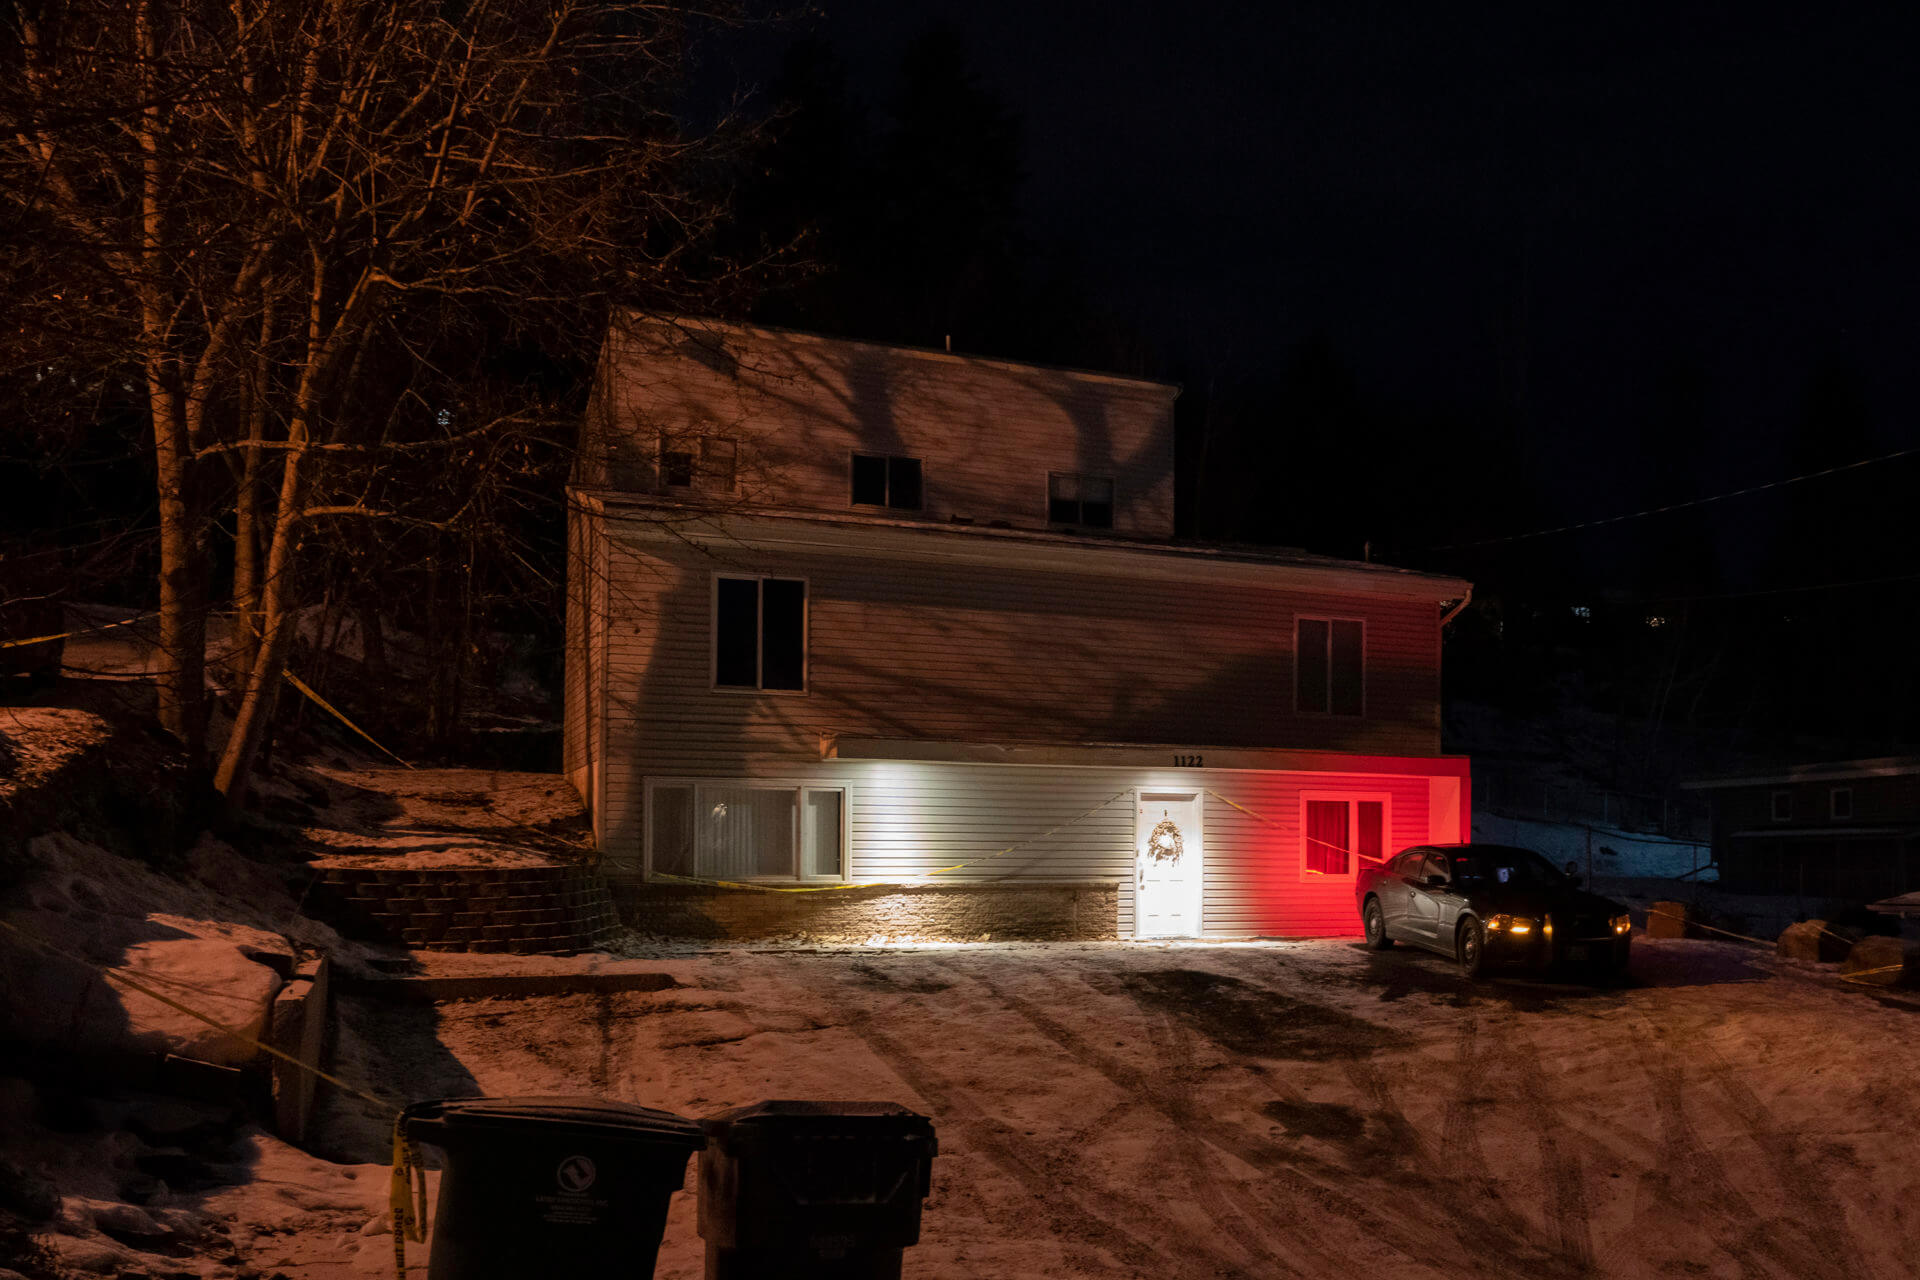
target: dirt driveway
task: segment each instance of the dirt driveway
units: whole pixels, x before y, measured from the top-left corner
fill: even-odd
[[[933,1115],[942,1144],[922,1244],[910,1254],[909,1274],[927,1277],[1495,1276],[1909,1277],[1920,1273],[1920,1097],[1911,1075],[1916,1013],[1904,1005],[1727,944],[1643,942],[1632,987],[1611,993],[1517,980],[1470,986],[1439,958],[1321,942],[1228,946],[993,947],[848,953],[739,951],[662,961],[684,985],[668,992],[449,1003],[413,1026],[435,1042],[428,1061],[409,1061],[404,1027],[359,1027],[361,1036],[385,1041],[411,1092],[460,1085],[490,1093],[594,1092],[698,1115],[767,1097],[890,1098]],[[658,1274],[681,1279],[702,1273],[690,1195],[677,1197]]]

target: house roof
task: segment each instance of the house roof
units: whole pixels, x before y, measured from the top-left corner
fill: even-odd
[[[675,538],[698,537],[701,532],[773,546],[854,554],[879,551],[935,560],[954,558],[1014,561],[1027,568],[1096,569],[1104,562],[1117,571],[1172,577],[1239,577],[1260,583],[1290,574],[1308,577],[1321,589],[1447,600],[1466,596],[1471,584],[1458,577],[1314,554],[1304,550],[980,525],[734,504],[723,506],[678,502],[644,494],[578,487],[569,490],[570,497],[638,525],[655,525]]]
[[[1127,385],[1153,390],[1175,399],[1182,393],[1181,383],[1076,367],[967,354],[946,350],[831,336],[808,331],[691,316],[665,315],[630,309],[625,314],[630,321],[650,321],[671,326],[692,334],[713,333],[777,339],[782,342],[825,347],[835,346],[891,354],[914,359],[1016,371],[1041,370],[1083,380]]]
[[[1844,781],[1883,777],[1920,775],[1920,756],[1894,756],[1842,761],[1818,762],[1753,768],[1739,773],[1690,779],[1679,784],[1685,790],[1709,790],[1755,786]]]

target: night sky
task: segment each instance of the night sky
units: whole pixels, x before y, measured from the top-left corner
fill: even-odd
[[[810,28],[845,59],[856,94],[883,100],[906,44],[937,20],[960,29],[983,86],[1021,117],[1025,142],[1024,223],[1037,243],[1071,244],[1092,291],[1146,333],[1171,375],[1211,368],[1253,379],[1308,335],[1323,335],[1371,399],[1415,411],[1514,416],[1543,513],[1577,519],[1791,474],[1797,463],[1787,436],[1821,374],[1863,405],[1863,438],[1835,445],[1842,453],[1883,451],[1919,440],[1920,167],[1912,163],[1920,114],[1914,8],[1768,4],[1442,5],[1405,0],[1294,5],[832,1]],[[774,57],[744,60],[748,85]],[[1717,537],[1741,537],[1738,512]]]

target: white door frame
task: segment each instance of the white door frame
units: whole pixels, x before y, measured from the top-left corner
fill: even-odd
[[[1203,936],[1204,928],[1204,879],[1206,852],[1204,809],[1204,789],[1197,787],[1176,787],[1137,787],[1132,790],[1134,828],[1132,841],[1133,867],[1133,937],[1137,939],[1191,937]],[[1141,843],[1146,833],[1141,824],[1141,810],[1145,796],[1177,796],[1194,806],[1194,824],[1197,836],[1198,874],[1193,877],[1192,900],[1192,928],[1190,932],[1175,934],[1145,933],[1139,894],[1139,866],[1142,852]]]

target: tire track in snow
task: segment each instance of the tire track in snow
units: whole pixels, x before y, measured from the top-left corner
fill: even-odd
[[[1151,1020],[1149,1030],[1164,1066],[1164,1094],[1171,1101],[1176,1148],[1188,1177],[1189,1194],[1219,1231],[1239,1244],[1252,1257],[1262,1259],[1292,1275],[1327,1276],[1332,1257],[1309,1242],[1302,1242],[1312,1259],[1305,1266],[1299,1258],[1284,1255],[1273,1247],[1262,1206],[1250,1197],[1237,1180],[1220,1176],[1208,1166],[1211,1149],[1193,1135],[1192,1080],[1194,1072],[1190,1033],[1174,1024],[1170,1017],[1162,1013]]]
[[[1740,1122],[1749,1140],[1760,1150],[1771,1173],[1790,1203],[1804,1206],[1804,1212],[1788,1219],[1804,1233],[1810,1253],[1820,1260],[1821,1271],[1801,1274],[1859,1277],[1871,1274],[1858,1243],[1846,1226],[1844,1211],[1810,1166],[1810,1154],[1802,1152],[1794,1135],[1781,1129],[1766,1106],[1738,1076],[1719,1052],[1704,1039],[1696,1037],[1687,1042],[1686,1055],[1700,1070]],[[1650,1023],[1663,1044],[1670,1043],[1668,1030]]]
[[[1077,1239],[1096,1244],[1119,1261],[1153,1277],[1211,1277],[1245,1275],[1243,1264],[1187,1237],[1182,1225],[1160,1215],[1152,1206],[1096,1190],[1069,1190],[1058,1175],[1028,1153],[1031,1146],[1010,1126],[971,1103],[941,1071],[874,1024],[878,1019],[864,1011],[843,1006],[838,1012],[846,1028],[858,1037],[936,1111],[941,1125],[953,1124],[964,1131],[968,1144],[1014,1178],[1032,1198],[1056,1237],[1068,1245]],[[1157,1219],[1165,1244],[1141,1237],[1119,1223]],[[906,1003],[922,1004],[918,996],[908,998]]]
[[[1594,1259],[1590,1217],[1585,1188],[1585,1172],[1577,1152],[1562,1147],[1561,1138],[1567,1131],[1548,1098],[1547,1081],[1537,1046],[1519,1026],[1509,1028],[1507,1063],[1515,1074],[1528,1121],[1537,1138],[1542,1169],[1546,1177],[1550,1216],[1562,1250],[1591,1271]]]
[[[1261,1170],[1294,1200],[1274,1204],[1297,1227],[1303,1220],[1298,1201],[1305,1200],[1327,1217],[1346,1221],[1372,1240],[1412,1261],[1434,1268],[1466,1268],[1480,1275],[1505,1275],[1517,1280],[1538,1280],[1542,1275],[1575,1277],[1584,1270],[1539,1244],[1482,1217],[1476,1207],[1460,1202],[1415,1216],[1405,1212],[1405,1200],[1385,1212],[1343,1188],[1353,1173],[1237,1128],[1195,1116],[1189,1120],[1191,1130],[1209,1144]],[[1173,1109],[1137,1067],[1092,1047],[1044,1010],[950,961],[936,960],[942,967],[980,986],[1026,1020],[1071,1059],[1100,1074],[1166,1115]]]
[[[1664,1052],[1657,1059],[1647,1044],[1636,1038],[1632,1043],[1652,1087],[1651,1098],[1660,1128],[1661,1152],[1651,1179],[1670,1205],[1713,1232],[1719,1248],[1741,1266],[1743,1276],[1778,1275],[1803,1280],[1821,1276],[1827,1280],[1859,1280],[1833,1268],[1827,1260],[1764,1229],[1767,1221],[1728,1179],[1721,1163],[1706,1150],[1688,1114],[1683,1063]],[[1666,1039],[1659,1028],[1647,1019],[1652,1039],[1665,1045]]]

